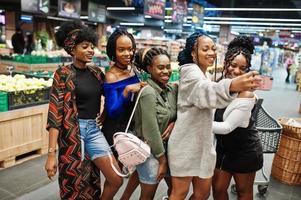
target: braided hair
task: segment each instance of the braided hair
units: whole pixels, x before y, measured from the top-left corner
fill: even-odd
[[[107,56],[111,59],[109,60],[115,61],[116,57],[116,43],[117,39],[121,36],[125,36],[129,37],[132,43],[132,47],[134,50],[133,54],[134,53],[135,54],[136,45],[135,40],[132,34],[131,34],[124,28],[117,28],[110,36],[108,39],[106,48]]]
[[[83,25],[81,21],[70,21],[63,23],[55,34],[55,39],[58,46],[64,48],[67,52],[67,53],[71,55],[73,53],[69,52],[73,49],[66,49],[66,46],[69,44],[65,41],[72,35],[75,30],[76,32],[76,37],[73,37],[72,40],[73,46],[75,46],[80,43],[86,41],[90,42],[94,45],[96,46],[97,45],[98,37],[93,30],[92,30],[84,25]]]
[[[235,57],[241,54],[246,58],[247,64],[246,72],[248,72],[250,70],[251,64],[251,55],[252,55],[254,50],[254,46],[252,41],[250,37],[244,36],[238,36],[232,40],[228,46],[227,53],[226,51],[224,62],[224,67],[222,77],[226,76],[227,70],[230,66]]]
[[[170,60],[170,56],[167,52],[167,51],[161,48],[153,47],[154,48],[146,49],[139,49],[137,53],[135,55],[134,64],[138,69],[143,70],[148,73],[147,66],[151,66],[153,61],[153,58],[160,55],[166,55]]]
[[[198,44],[197,42],[198,38],[202,36],[206,36],[210,38],[212,38],[203,32],[195,32],[189,36],[186,40],[186,44],[184,49],[179,53],[178,58],[179,65],[183,65],[188,63],[192,63],[194,62],[192,57],[191,53],[193,50],[196,44]]]

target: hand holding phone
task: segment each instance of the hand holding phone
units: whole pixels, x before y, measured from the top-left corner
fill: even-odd
[[[273,77],[269,76],[261,75],[262,80],[259,87],[255,89],[260,90],[268,91],[272,89]]]

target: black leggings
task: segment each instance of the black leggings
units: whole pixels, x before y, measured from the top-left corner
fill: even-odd
[[[289,77],[290,79],[290,68],[288,67],[286,68],[287,72],[287,76],[285,81],[288,83],[290,82]]]

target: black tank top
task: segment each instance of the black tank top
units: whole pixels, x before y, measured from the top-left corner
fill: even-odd
[[[250,119],[248,128],[244,128],[238,127],[228,134],[224,135],[216,134],[217,144],[216,149],[218,153],[228,154],[244,154],[244,155],[248,152],[252,151],[256,151],[261,148],[261,142],[259,137],[258,132],[255,126],[255,110],[256,106],[253,107],[252,112]],[[222,109],[217,109],[215,113],[214,120],[218,122],[224,121],[223,120],[223,115],[226,109],[226,108]]]

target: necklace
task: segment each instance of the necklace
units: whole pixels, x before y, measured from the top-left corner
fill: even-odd
[[[128,70],[127,69],[127,65],[125,68],[124,65],[121,65],[117,62],[115,62],[114,65],[115,67],[122,71]]]
[[[127,65],[124,69],[124,66],[123,66],[118,63],[116,63],[112,66],[115,66],[117,70],[118,68],[119,71],[126,72],[130,73],[132,69],[132,66],[129,71],[128,67]]]

